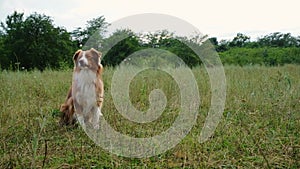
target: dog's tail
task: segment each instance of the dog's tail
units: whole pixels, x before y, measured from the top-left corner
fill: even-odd
[[[60,126],[67,125],[71,125],[75,124],[76,120],[76,118],[74,116],[75,111],[74,106],[72,95],[72,86],[69,90],[65,103],[61,105],[60,110],[62,113],[61,117],[60,122],[59,121]]]

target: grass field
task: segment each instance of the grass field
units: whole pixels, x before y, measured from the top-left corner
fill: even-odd
[[[58,110],[60,105],[64,100],[71,81],[72,70],[62,71],[55,71],[47,70],[42,73],[37,71],[27,72],[14,72],[6,71],[0,72],[0,168],[296,168],[300,168],[300,66],[288,65],[281,67],[272,67],[252,66],[246,67],[226,66],[225,70],[227,81],[227,95],[226,104],[222,119],[210,140],[201,144],[197,141],[210,105],[210,99],[209,80],[204,68],[199,67],[193,69],[198,85],[201,98],[201,105],[196,124],[191,131],[177,146],[162,154],[148,158],[137,159],[118,156],[105,151],[88,138],[81,127],[60,127],[58,123],[60,114]],[[146,111],[149,105],[148,98],[149,92],[155,88],[160,88],[165,92],[168,102],[165,111],[159,119],[148,124],[137,124],[127,120],[119,114],[114,106],[110,92],[110,84],[114,69],[107,68],[103,76],[105,84],[105,100],[103,108],[103,115],[115,130],[132,136],[147,137],[155,135],[165,130],[171,125],[178,114],[180,102],[178,91],[178,87],[171,77],[164,73],[156,73],[143,72],[136,76],[130,85],[130,92],[131,100],[137,109]]]

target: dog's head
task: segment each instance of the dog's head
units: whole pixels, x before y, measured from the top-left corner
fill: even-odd
[[[96,72],[100,69],[102,68],[101,61],[101,56],[102,54],[93,48],[92,48],[89,50],[85,51],[79,50],[74,54],[73,58],[74,62],[75,70],[78,71],[86,69],[92,70],[92,71]]]

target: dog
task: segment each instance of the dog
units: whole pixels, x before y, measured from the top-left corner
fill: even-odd
[[[69,90],[65,102],[61,105],[60,110],[63,113],[60,122],[61,126],[62,125],[76,124],[76,119],[83,125],[91,125],[95,129],[99,129],[99,117],[103,116],[101,111],[103,102],[104,89],[104,85],[102,79],[103,67],[101,63],[101,53],[96,50],[92,48],[86,51],[80,50],[76,51],[73,57],[74,65],[73,77],[73,81],[72,85]]]

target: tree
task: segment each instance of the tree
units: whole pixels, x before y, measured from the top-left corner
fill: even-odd
[[[5,52],[6,52],[4,45],[4,36],[1,32],[0,37],[0,54],[1,52],[0,59],[0,70],[2,69],[2,65],[8,65],[9,63],[8,57],[7,59]]]
[[[105,44],[101,47],[100,51],[102,51],[104,55],[103,58],[103,65],[115,66],[119,64],[126,58],[131,54],[139,50],[140,49],[139,40],[137,36],[131,31],[126,29],[122,30],[117,30],[109,37],[105,39],[103,44]]]
[[[275,32],[258,39],[258,43],[262,46],[277,47],[298,47],[300,46],[299,39],[298,39],[294,37],[289,33],[284,34],[279,32]]]
[[[69,33],[64,29],[54,26],[53,22],[49,16],[34,13],[29,16],[24,20],[24,14],[15,12],[11,15],[6,18],[6,24],[2,23],[1,22],[1,26],[4,31],[3,38],[5,51],[6,63],[1,63],[1,68],[9,68],[18,69],[21,67],[28,69],[38,68],[39,70],[43,70],[47,67],[58,68],[60,62],[67,60],[72,56],[74,50],[74,46]]]
[[[166,30],[160,30],[162,31],[150,32],[142,34],[139,35],[140,41],[141,46],[150,48],[154,48],[169,47],[171,45],[169,41],[174,35],[174,34]]]
[[[216,37],[212,37],[208,39],[210,40],[210,41],[216,48],[218,46],[218,42]]]
[[[104,34],[106,29],[109,25],[105,20],[104,16],[101,16],[88,21],[87,20],[86,28],[82,28],[80,27],[76,29],[71,33],[73,38],[74,38],[79,48],[83,45],[96,48],[99,46],[100,47],[103,40],[103,34]],[[85,44],[88,42],[90,44]]]
[[[230,42],[226,40],[221,40],[218,44],[218,46],[216,48],[217,52],[222,52],[226,51],[230,48],[229,45]]]
[[[248,43],[250,42],[250,37],[245,35],[241,33],[237,33],[236,37],[233,38],[233,39],[229,44],[230,47],[245,47],[247,44]]]
[[[6,21],[5,23],[1,22],[2,33],[1,37],[2,45],[2,49],[5,49],[0,57],[1,57],[1,62],[0,62],[2,70],[3,68],[5,69],[11,67],[15,67],[15,64],[19,66],[19,62],[18,55],[24,52],[21,48],[20,50],[20,45],[24,42],[23,33],[22,28],[23,30],[23,18],[24,14],[22,13],[18,13],[15,11],[12,15],[8,16],[7,15]],[[13,49],[17,49],[15,51],[11,50]],[[19,37],[23,38],[21,39],[17,38]]]
[[[194,45],[199,46],[202,41],[206,38],[206,36],[198,35],[193,36],[192,38],[182,37],[175,37],[174,33],[170,32],[167,30],[160,30],[162,31],[151,32],[144,34],[140,35],[140,43],[143,48],[157,48],[169,51],[174,54],[176,55],[184,61],[186,65],[191,66],[189,67],[195,66],[200,64],[201,62],[200,58],[195,53],[188,45]]]
[[[162,49],[170,50],[169,51],[175,54],[184,61],[187,66],[191,67],[196,66],[201,64],[201,60],[197,54],[188,46],[188,44],[192,46],[193,45],[199,46],[199,44],[194,44],[190,41],[183,37],[179,40],[181,38],[169,38],[170,46]]]

